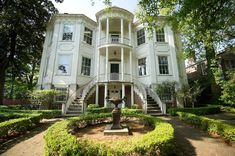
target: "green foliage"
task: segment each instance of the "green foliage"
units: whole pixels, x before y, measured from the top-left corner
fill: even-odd
[[[215,114],[220,112],[220,107],[218,106],[209,106],[211,107],[206,107],[190,108],[171,108],[167,110],[169,114],[173,116],[177,115],[178,112],[183,112],[190,113],[198,115],[202,115]]]
[[[16,110],[6,109],[2,108],[1,110],[0,108],[0,138],[4,138],[10,136],[14,136],[24,132],[30,129],[31,129],[38,124],[40,120],[45,118],[47,119],[57,117],[61,115],[61,111],[59,110],[41,110],[37,111],[23,110]]]
[[[161,100],[168,100],[172,98],[172,97],[175,98],[176,96],[176,88],[177,82],[173,81],[172,82],[170,81],[164,81],[160,84],[157,84],[156,91],[159,96],[160,96]]]
[[[230,107],[226,106],[221,106],[221,110],[227,112],[231,112],[235,113],[235,108]]]
[[[221,136],[223,138],[229,142],[235,143],[235,126],[234,126],[227,124],[226,124],[221,121],[220,121],[213,119],[205,118],[207,117],[198,116],[194,114],[182,112],[177,112],[177,115],[178,113],[180,119],[186,122],[197,126],[201,128],[209,133],[217,134]]]
[[[213,62],[214,67],[212,69],[215,74],[214,74],[216,78],[216,83],[220,86],[222,90],[221,94],[220,99],[221,100],[226,104],[228,104],[234,107],[235,105],[235,74],[235,70],[232,70],[228,71],[224,74],[222,70],[223,69],[216,67],[218,66],[218,62],[216,61]],[[223,77],[222,79],[222,75],[224,75]]]
[[[194,108],[194,106],[197,100],[197,97],[201,94],[202,90],[199,83],[197,82],[199,81],[195,81],[192,85],[191,87],[188,85],[183,85],[180,90],[177,91],[177,96],[182,99],[183,99],[183,103],[184,107],[188,105],[188,103],[191,103],[193,108]]]
[[[139,105],[137,104],[133,104],[132,106],[131,104],[131,109],[139,109]]]
[[[80,124],[85,122],[91,124],[91,123],[96,124],[102,123],[104,118],[111,117],[111,113],[103,114],[91,114],[79,117],[70,118],[55,124],[48,129],[44,137],[45,141],[45,155],[59,155],[63,156],[68,155],[102,155],[100,156],[111,155],[155,155],[157,150],[159,155],[167,155],[174,152],[174,146],[173,139],[174,135],[174,130],[170,124],[164,122],[160,119],[142,114],[138,114],[134,115],[133,113],[128,114],[126,111],[125,117],[134,117],[139,118],[144,121],[155,127],[155,129],[141,137],[130,140],[128,142],[118,141],[117,146],[109,147],[104,143],[101,143],[88,140],[80,139],[70,133],[71,128],[77,128]]]
[[[54,98],[54,97],[58,92],[54,90],[34,90],[30,95],[30,102],[35,105],[39,105],[42,109],[50,109],[51,107],[52,102],[53,104]]]
[[[88,106],[87,111],[88,115],[89,113],[93,114],[94,113],[96,114],[99,113],[97,114],[101,113],[105,113],[110,112],[109,108],[103,107],[95,108],[97,107],[93,107],[89,108]]]
[[[90,109],[95,108],[99,108],[99,105],[97,104],[90,104],[86,107],[89,109],[92,108]]]

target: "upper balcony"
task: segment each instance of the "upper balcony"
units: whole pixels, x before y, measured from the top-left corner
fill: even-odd
[[[132,32],[133,14],[123,9],[116,7],[111,7],[110,10],[103,10],[97,13],[96,15],[98,23],[98,46],[104,46],[108,45],[110,46],[115,45],[133,46],[131,45],[132,37]]]

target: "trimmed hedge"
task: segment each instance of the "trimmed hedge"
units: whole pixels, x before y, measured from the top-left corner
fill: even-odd
[[[211,134],[217,134],[219,135],[227,141],[233,143],[235,143],[235,126],[230,125],[214,119],[210,119],[202,116],[198,116],[194,114],[182,112],[177,112],[177,115],[178,113],[180,119],[186,122],[194,125],[197,126]]]
[[[46,118],[52,118],[57,117],[61,115],[61,111],[55,110],[48,110],[30,111],[19,110],[17,111],[20,118],[7,120],[3,122],[0,123],[0,138],[6,138],[13,135],[14,136],[18,134],[26,131],[37,125],[40,121],[41,119]],[[5,112],[5,116],[7,113],[11,114],[11,112],[15,118],[17,113],[14,111],[9,111],[9,112]],[[5,118],[6,120],[6,117]]]
[[[221,110],[226,112],[230,112],[235,113],[235,108],[226,106],[221,106]]]
[[[41,118],[41,114],[36,114],[38,115],[33,115],[30,117],[26,117],[22,118],[14,119],[8,121],[2,122],[0,124],[0,137],[6,137],[12,134],[12,133],[16,133],[16,132],[18,133],[23,132],[31,128],[37,124],[38,124]]]
[[[209,106],[211,107],[206,107],[190,108],[172,108],[168,109],[168,113],[173,116],[176,116],[177,114],[177,112],[183,112],[190,113],[198,115],[202,115],[215,114],[220,112],[220,107],[218,106]]]
[[[45,142],[45,155],[56,155],[65,156],[69,155],[73,156],[78,155],[100,155],[98,156],[113,155],[119,156],[128,155],[168,155],[174,152],[174,130],[170,124],[165,122],[158,118],[153,117],[142,114],[136,114],[132,112],[128,113],[127,111],[121,115],[124,117],[134,117],[139,118],[145,122],[155,127],[155,129],[140,137],[126,141],[118,141],[117,146],[113,147],[109,147],[104,143],[81,139],[79,139],[75,136],[71,134],[73,128],[78,128],[82,124],[86,123],[86,125],[93,125],[101,123],[105,121],[105,119],[110,118],[112,114],[110,113],[100,114],[86,115],[78,117],[70,118],[66,120],[56,123],[47,130],[44,136]]]

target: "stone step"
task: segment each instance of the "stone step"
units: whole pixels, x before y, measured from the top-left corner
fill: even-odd
[[[73,117],[81,115],[82,114],[66,114],[63,116],[68,117]]]
[[[160,107],[158,106],[151,106],[149,107],[148,105],[147,109],[149,110],[156,109],[154,110],[158,109],[159,111]]]
[[[146,106],[151,107],[158,107],[160,106],[156,103],[152,104],[149,104]]]
[[[79,110],[69,110],[65,113],[68,114],[81,114],[83,112],[81,110],[77,111]]]
[[[70,105],[69,108],[82,108],[82,105]]]
[[[147,110],[148,115],[149,114],[154,113],[161,113],[161,110],[157,109],[155,110]]]
[[[165,114],[159,113],[148,113],[149,115],[154,116],[163,116]]]

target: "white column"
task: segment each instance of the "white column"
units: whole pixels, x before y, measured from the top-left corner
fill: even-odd
[[[104,99],[104,107],[107,107],[107,103],[106,98],[108,95],[107,96],[108,90],[108,85],[109,84],[105,83],[105,88],[104,92],[105,90],[104,96],[105,94]]]
[[[125,85],[126,84],[122,83],[122,97],[121,98],[125,97]],[[123,108],[125,108],[125,102],[123,100]]]
[[[121,51],[121,80],[124,81],[124,49],[122,46]]]
[[[128,26],[129,34],[129,44],[130,46],[132,42],[131,33],[132,32],[131,25],[131,21],[130,21]]]
[[[134,88],[132,83],[131,88],[131,105],[135,104],[134,103]]]
[[[129,61],[130,65],[129,63],[130,69],[129,68],[130,71],[130,80],[132,83],[132,77],[133,79],[132,74],[132,51],[130,49],[129,54]]]
[[[99,77],[100,73],[99,75],[100,69],[99,70],[100,66],[100,49],[98,49],[97,62],[97,82],[99,81]]]
[[[123,36],[124,38],[123,31],[123,18],[121,18],[121,43],[123,43]]]
[[[109,59],[108,47],[106,47],[106,61],[105,72],[106,76],[105,74],[106,80],[107,82],[108,80],[108,57]]]
[[[109,18],[107,18],[106,23],[106,43],[110,42],[109,41]]]
[[[98,35],[98,45],[100,45],[101,39],[101,20],[99,18],[99,28],[98,32],[99,30]]]
[[[95,104],[99,104],[98,100],[99,94],[99,86],[97,82],[96,87],[96,99]]]

